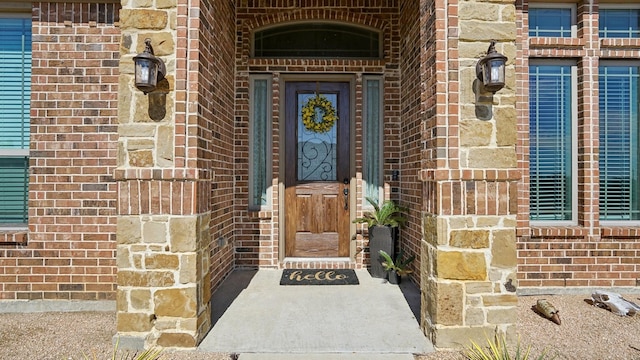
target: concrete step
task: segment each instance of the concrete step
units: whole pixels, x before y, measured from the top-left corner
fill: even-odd
[[[335,360],[414,360],[414,356],[411,354],[366,353],[317,353],[313,354],[291,353],[247,353],[238,355],[238,360]]]

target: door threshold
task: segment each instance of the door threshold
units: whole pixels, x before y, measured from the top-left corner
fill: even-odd
[[[299,268],[320,269],[327,269],[350,268],[355,269],[357,264],[348,257],[338,257],[316,258],[292,257],[285,257],[280,264],[283,269],[291,268],[295,269]]]

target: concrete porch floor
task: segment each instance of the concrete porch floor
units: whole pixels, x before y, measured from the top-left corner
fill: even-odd
[[[420,329],[416,314],[419,314],[420,296],[417,287],[409,281],[404,281],[400,287],[372,277],[367,270],[355,270],[361,285],[280,286],[279,282],[282,270],[263,270],[255,271],[239,270],[232,272],[212,297],[212,315],[214,326],[199,346],[198,351],[236,353],[240,360],[261,359],[342,359],[413,359],[413,354],[421,354],[435,351]]]

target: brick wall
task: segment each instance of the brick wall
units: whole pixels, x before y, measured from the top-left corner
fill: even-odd
[[[239,162],[234,151],[236,131],[236,125],[234,120],[235,102],[234,84],[235,66],[235,1],[201,2],[199,35],[198,54],[192,58],[198,61],[198,101],[200,108],[198,115],[192,117],[197,121],[198,147],[198,168],[210,170],[212,178],[210,184],[211,192],[207,206],[211,213],[210,232],[210,243],[207,250],[211,255],[211,285],[213,290],[234,267],[234,244],[235,228],[233,207],[236,200],[235,179],[235,168]]]
[[[516,7],[518,26],[518,61],[517,66],[518,88],[518,161],[523,177],[519,190],[518,233],[518,279],[521,287],[620,286],[637,286],[640,278],[640,232],[636,226],[605,226],[600,223],[598,206],[599,172],[597,160],[599,141],[597,131],[591,130],[599,128],[598,109],[598,67],[600,59],[637,59],[640,55],[638,39],[600,39],[598,35],[598,1],[593,1],[593,7],[581,2],[577,5],[578,34],[576,38],[528,38],[528,2],[522,1]],[[529,222],[529,173],[528,154],[529,150],[528,67],[530,58],[566,59],[575,60],[578,68],[578,170],[578,205],[577,224],[573,226],[532,226]]]
[[[400,105],[401,113],[399,124],[399,135],[397,139],[401,145],[402,152],[394,157],[401,159],[399,164],[388,164],[387,168],[396,169],[400,168],[400,185],[394,188],[399,194],[402,205],[410,209],[406,226],[400,230],[401,242],[401,249],[406,256],[415,256],[416,258],[412,265],[415,280],[420,282],[419,269],[421,258],[422,221],[423,201],[422,183],[419,177],[419,171],[422,165],[422,146],[423,138],[422,134],[423,108],[422,97],[424,88],[423,81],[433,81],[433,79],[423,79],[421,61],[422,47],[422,25],[420,21],[420,6],[418,1],[400,1],[400,63],[401,101]]]
[[[31,113],[31,161],[28,240],[26,234],[5,234],[6,240],[20,243],[0,243],[0,299],[73,299],[94,300],[115,298],[115,214],[116,188],[111,174],[116,164],[118,67],[120,33],[117,27],[119,4],[55,3],[33,2],[33,67]]]

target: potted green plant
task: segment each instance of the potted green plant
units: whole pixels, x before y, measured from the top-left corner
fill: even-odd
[[[365,212],[363,217],[355,219],[353,223],[364,223],[368,225],[369,243],[369,249],[371,257],[371,265],[370,270],[372,277],[379,278],[386,278],[387,274],[382,265],[382,260],[379,255],[381,249],[393,257],[395,245],[394,240],[395,230],[406,222],[405,216],[407,209],[396,204],[390,200],[384,201],[381,206],[375,201],[369,197],[365,199],[373,206],[373,211]]]
[[[408,266],[415,260],[415,256],[405,258],[402,251],[399,251],[396,257],[395,262],[392,258],[388,253],[383,250],[380,250],[379,253],[383,259],[382,264],[384,268],[388,273],[388,277],[389,283],[394,284],[399,284],[402,277],[411,273],[412,271]]]

